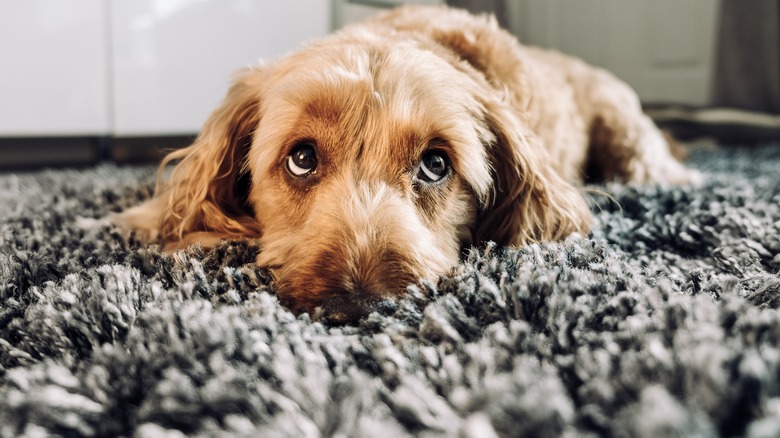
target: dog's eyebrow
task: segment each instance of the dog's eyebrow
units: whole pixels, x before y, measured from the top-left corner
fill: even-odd
[[[310,100],[304,107],[304,113],[309,117],[317,119],[329,124],[336,124],[340,119],[342,111],[334,102],[321,98],[319,99]]]

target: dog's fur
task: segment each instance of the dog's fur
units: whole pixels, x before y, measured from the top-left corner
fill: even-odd
[[[195,243],[210,247],[223,238],[256,238],[262,247],[257,263],[268,268],[275,278],[280,299],[294,310],[310,311],[323,304],[338,312],[360,312],[361,303],[401,294],[409,284],[422,278],[433,280],[457,264],[463,246],[491,240],[506,246],[563,238],[575,232],[588,233],[591,216],[583,196],[573,184],[586,179],[616,179],[633,183],[683,184],[697,178],[672,157],[666,139],[641,110],[636,93],[609,73],[558,53],[520,45],[514,37],[499,28],[494,19],[447,8],[403,7],[340,31],[270,65],[241,71],[220,107],[210,117],[193,146],[171,153],[161,165],[178,162],[168,181],[160,184],[155,198],[113,218],[148,242],[161,241],[169,251]],[[452,172],[439,184],[426,184],[415,178],[423,152],[433,149],[446,153]],[[316,145],[317,171],[304,178],[294,177],[285,166],[293,146],[304,140]]]

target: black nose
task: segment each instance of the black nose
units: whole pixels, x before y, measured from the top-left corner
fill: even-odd
[[[392,314],[399,307],[395,299],[386,297],[378,298],[369,294],[363,294],[351,291],[349,292],[340,292],[335,294],[331,297],[323,300],[319,308],[315,313],[315,318],[330,325],[346,325],[355,324],[373,312],[378,312],[384,315]]]

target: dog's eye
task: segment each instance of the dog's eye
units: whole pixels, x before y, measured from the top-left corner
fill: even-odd
[[[432,183],[440,181],[447,176],[449,169],[448,161],[446,155],[440,151],[433,150],[425,153],[421,159],[418,173],[417,174],[417,179],[427,183]]]
[[[301,142],[293,148],[287,159],[287,167],[289,172],[294,176],[301,177],[308,175],[314,172],[317,166],[317,157],[314,145],[308,142]]]

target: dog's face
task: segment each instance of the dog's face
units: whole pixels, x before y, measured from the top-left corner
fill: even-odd
[[[457,264],[463,243],[470,242],[480,203],[490,187],[491,172],[484,144],[491,140],[490,132],[478,117],[480,105],[474,95],[475,84],[443,58],[408,41],[385,51],[380,41],[342,47],[329,45],[312,49],[278,66],[265,85],[258,126],[246,161],[252,173],[251,203],[262,229],[260,265],[272,268],[281,295],[294,307],[310,308],[320,302],[346,313],[351,306],[383,296],[397,295],[420,278],[433,279]]]
[[[586,215],[580,196],[553,171],[533,137],[477,70],[453,53],[435,45],[413,40],[350,35],[314,45],[269,67],[247,71],[238,78],[221,107],[212,116],[194,145],[168,158],[181,160],[163,194],[162,237],[174,245],[226,237],[257,237],[262,247],[257,263],[273,272],[281,301],[295,310],[310,311],[321,304],[342,319],[360,315],[364,305],[382,297],[397,296],[421,278],[434,280],[457,264],[463,245],[487,240],[515,244],[563,235],[581,227]]]

